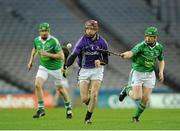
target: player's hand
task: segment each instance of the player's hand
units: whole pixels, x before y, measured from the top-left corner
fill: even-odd
[[[125,53],[121,53],[119,54],[120,58],[125,59],[126,54]]]
[[[28,66],[28,71],[30,71],[33,65],[32,62],[29,62],[27,66]]]
[[[95,60],[95,66],[96,68],[100,67],[100,63],[101,64],[100,60]]]
[[[163,72],[159,72],[159,80],[162,84],[164,81],[164,73]]]
[[[64,77],[66,78],[68,74],[68,69],[66,68],[67,69],[62,69],[61,71]]]
[[[40,55],[47,56],[49,56],[49,53],[41,49],[42,50],[39,50]]]

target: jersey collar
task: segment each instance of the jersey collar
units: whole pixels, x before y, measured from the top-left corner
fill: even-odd
[[[152,49],[156,47],[158,44],[158,42],[156,42],[156,43],[153,47],[149,46],[144,40],[145,45],[146,45]]]
[[[49,39],[53,36],[49,35],[47,39],[45,40],[47,41],[43,41],[39,35],[39,40],[44,44],[49,40],[51,40]]]

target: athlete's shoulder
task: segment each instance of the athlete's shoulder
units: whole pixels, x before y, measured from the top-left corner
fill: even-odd
[[[145,41],[140,41],[142,42],[137,42],[134,47],[139,48],[143,48],[145,45]]]
[[[142,42],[137,42],[136,45],[140,46],[144,46],[145,45],[145,41],[140,41]]]
[[[98,39],[104,41],[106,41],[104,37],[100,35],[98,35]]]
[[[108,45],[108,43],[105,38],[99,35],[98,38],[98,39],[104,43],[104,44]]]
[[[50,37],[50,41],[51,40],[59,44],[59,40],[55,37],[51,35]]]
[[[76,47],[78,45],[83,45],[81,44],[86,43],[87,38],[84,36],[86,35],[82,36],[81,36],[76,43]]]
[[[156,42],[158,48],[163,48],[163,46],[160,42]]]
[[[34,42],[35,42],[39,41],[40,37],[39,36],[34,38]]]

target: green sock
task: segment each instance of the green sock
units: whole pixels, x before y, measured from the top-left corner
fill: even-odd
[[[140,100],[136,100],[137,107],[136,112],[134,116],[135,117],[139,118],[141,114],[142,114],[146,107],[143,105],[142,104]]]
[[[42,101],[38,101],[38,106],[39,110],[44,111],[44,102]]]
[[[72,110],[72,107],[70,102],[64,102],[65,104],[65,108],[68,110]]]
[[[125,92],[126,90],[126,94],[129,95],[129,93],[132,89],[132,87],[131,86],[127,86]]]

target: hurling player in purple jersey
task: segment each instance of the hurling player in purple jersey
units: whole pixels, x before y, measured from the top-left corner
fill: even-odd
[[[103,79],[104,65],[108,64],[108,54],[105,52],[100,51],[99,49],[102,49],[107,50],[108,48],[108,44],[104,38],[98,34],[98,22],[94,20],[89,20],[85,22],[85,35],[80,38],[76,44],[70,56],[67,61],[66,66],[68,67],[72,65],[76,58],[77,56],[78,58],[78,63],[79,69],[78,78],[80,90],[80,95],[82,102],[86,104],[87,106],[87,112],[85,118],[85,123],[87,124],[91,124],[91,118],[92,114],[97,102],[98,94],[101,84]]]

